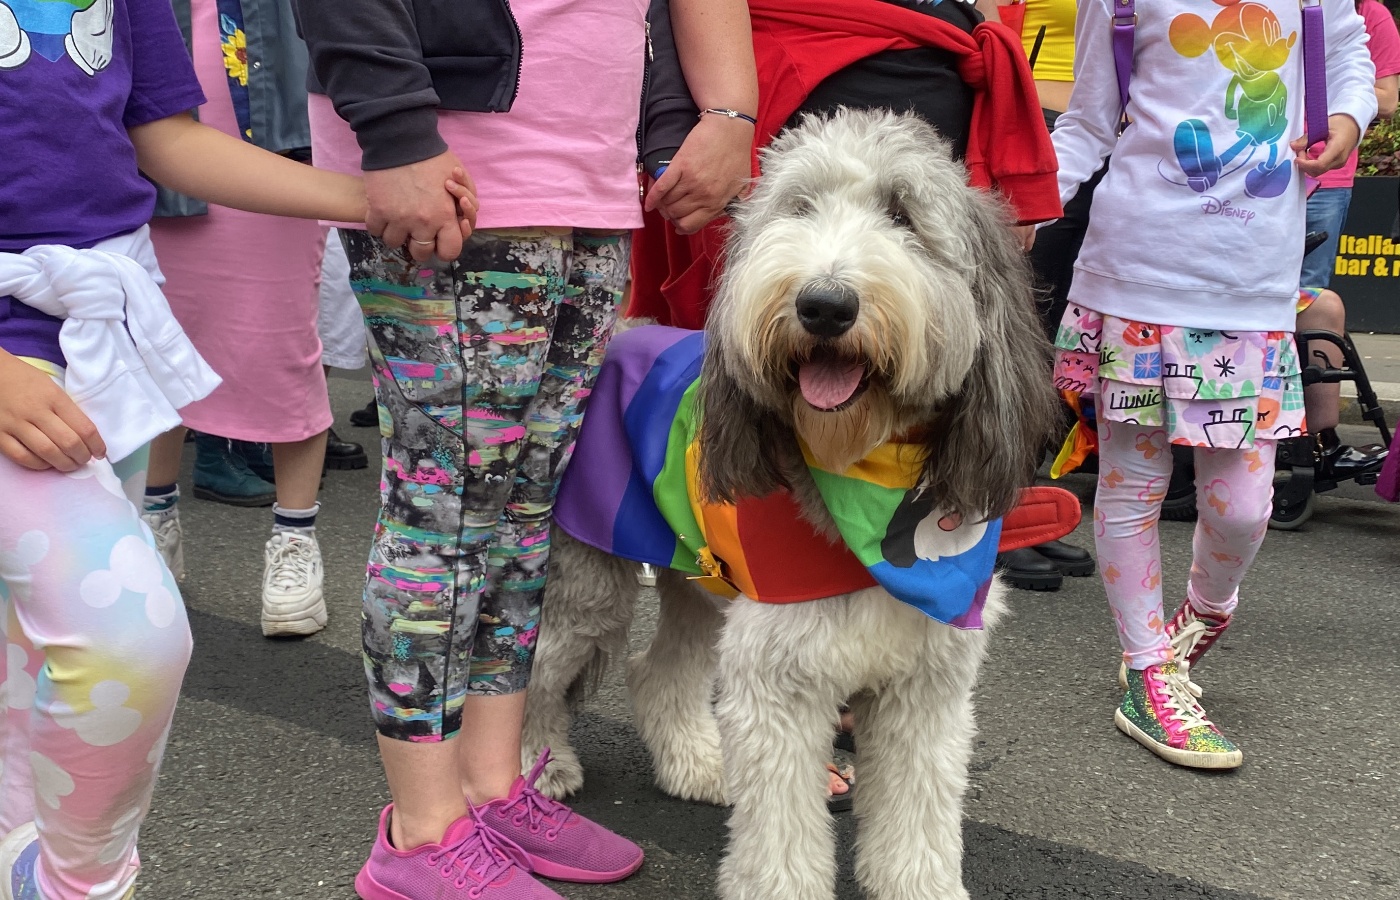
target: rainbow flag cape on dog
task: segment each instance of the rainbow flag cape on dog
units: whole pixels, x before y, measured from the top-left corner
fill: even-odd
[[[971,523],[938,513],[933,499],[918,491],[919,457],[914,447],[892,442],[843,472],[825,471],[808,455],[809,469],[845,543],[833,543],[800,517],[796,503],[785,491],[731,505],[701,503],[697,489],[696,389],[704,346],[704,333],[651,325],[626,332],[613,340],[589,403],[583,428],[556,503],[555,522],[572,537],[613,555],[689,573],[710,590],[730,597],[741,593],[758,602],[783,603],[820,599],[878,585],[932,618],[960,628],[980,628],[1001,529],[1001,520]]]

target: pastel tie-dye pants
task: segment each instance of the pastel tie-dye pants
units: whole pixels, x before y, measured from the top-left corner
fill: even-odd
[[[1096,544],[1102,578],[1115,619],[1125,661],[1131,668],[1140,669],[1172,659],[1172,650],[1164,629],[1162,571],[1158,532],[1160,510],[1172,472],[1172,456],[1165,428],[1099,419],[1100,458],[1098,488],[1094,511]],[[1196,611],[1222,616],[1232,613],[1238,601],[1238,587],[1262,543],[1272,509],[1275,441],[1261,439],[1249,450],[1195,448],[1198,512],[1187,593]]]
[[[95,460],[73,474],[29,471],[0,456],[0,590],[5,640],[4,708],[0,726],[0,832],[6,833],[32,819],[39,828],[40,856],[36,870],[40,895],[47,900],[116,900],[129,896],[138,866],[137,833],[146,815],[192,643],[181,595],[138,514],[145,482],[145,450],[114,465]]]
[[[529,680],[547,570],[553,503],[619,310],[627,276],[630,234],[564,229],[476,232],[455,262],[430,267],[418,264],[364,232],[343,231],[354,289],[366,320],[383,440],[381,508],[370,552],[361,631],[372,712],[381,735],[399,740],[440,741],[458,732],[467,694],[509,694],[524,690]]]

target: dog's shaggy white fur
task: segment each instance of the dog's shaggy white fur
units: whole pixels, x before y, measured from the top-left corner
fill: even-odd
[[[966,186],[964,171],[930,127],[911,116],[842,110],[828,119],[811,118],[778,138],[764,156],[764,177],[737,212],[726,267],[711,315],[701,382],[702,486],[709,499],[731,499],[788,487],[809,521],[836,534],[795,443],[798,435],[829,468],[841,468],[896,436],[918,435],[926,454],[922,478],[943,510],[973,517],[1002,514],[1027,482],[1055,415],[1048,375],[1048,349],[1035,318],[1027,269],[996,201]],[[932,620],[879,588],[790,606],[717,600],[672,571],[660,574],[661,616],[653,644],[630,662],[628,680],[638,729],[653,756],[658,786],[677,797],[733,805],[730,843],[718,877],[722,900],[822,900],[835,896],[836,857],[827,803],[827,762],[840,704],[848,701],[854,712],[859,759],[857,878],[876,900],[966,898],[961,876],[961,804],[974,729],[971,695],[988,640],[986,631],[961,631]],[[540,788],[561,797],[582,786],[582,769],[568,740],[569,700],[596,681],[608,656],[622,652],[638,592],[637,567],[558,534],[528,702],[525,759],[547,744],[556,756]],[[859,390],[835,409],[818,409],[806,400],[796,373],[811,360],[864,367]],[[812,297],[834,299],[852,319],[835,326],[801,302]],[[988,598],[985,620],[991,627],[1004,605],[999,584]]]

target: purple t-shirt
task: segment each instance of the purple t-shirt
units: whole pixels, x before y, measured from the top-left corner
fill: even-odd
[[[0,0],[0,215],[0,252],[21,252],[40,243],[85,248],[146,225],[154,208],[155,187],[140,175],[127,129],[192,109],[204,99],[168,0]],[[0,349],[63,364],[58,347],[59,322],[7,297],[0,297]]]

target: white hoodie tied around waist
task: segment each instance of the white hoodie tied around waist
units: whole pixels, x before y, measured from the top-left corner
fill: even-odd
[[[115,462],[132,454],[153,438],[181,423],[177,409],[209,395],[222,380],[202,359],[174,317],[159,285],[164,283],[146,227],[82,251],[59,245],[38,245],[20,254],[0,252],[0,296],[8,295],[44,313],[64,320],[58,340],[67,364],[63,388],[97,428],[107,447],[107,458]]]

